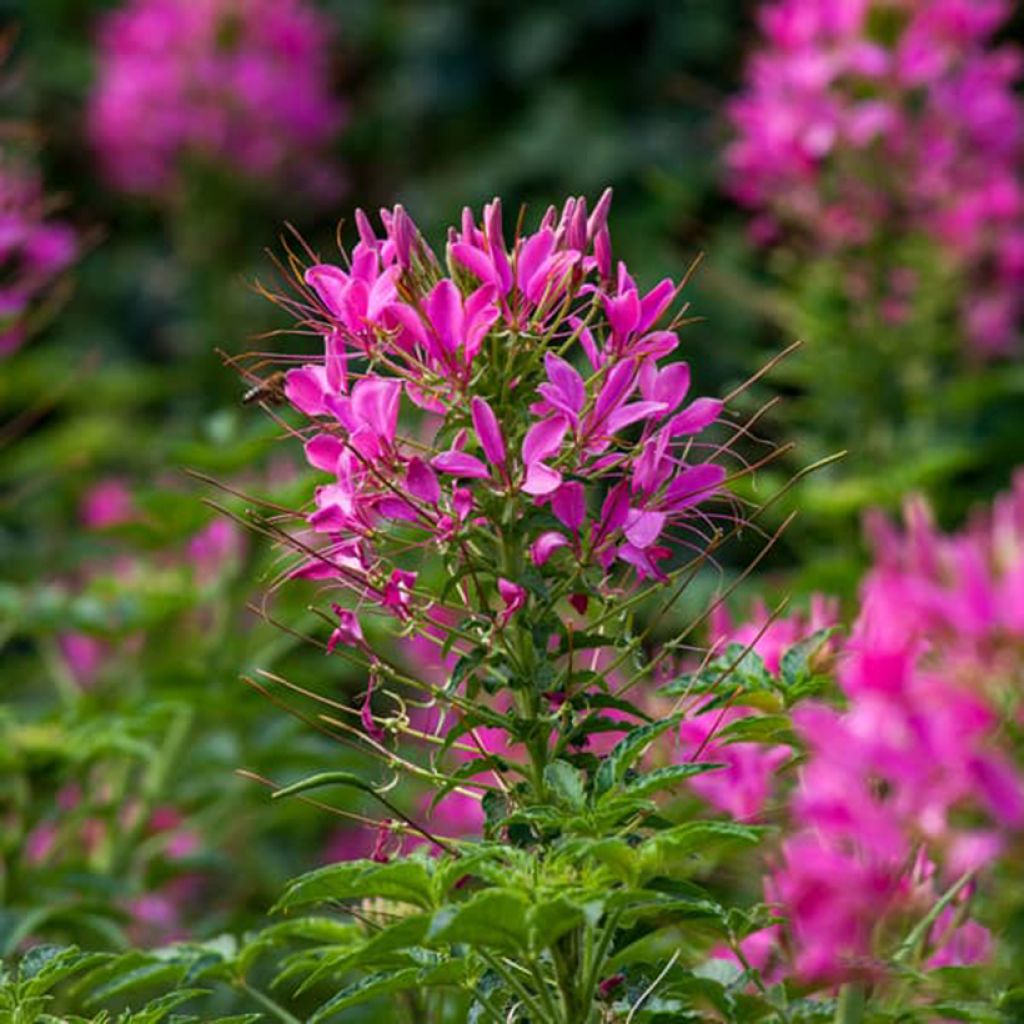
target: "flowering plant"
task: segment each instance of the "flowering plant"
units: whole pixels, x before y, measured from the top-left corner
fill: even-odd
[[[273,591],[306,589],[324,626],[312,639],[327,666],[356,664],[368,683],[355,703],[266,671],[252,684],[326,735],[367,755],[377,770],[326,770],[274,787],[276,798],[329,810],[358,825],[333,846],[335,861],[291,881],[275,907],[285,918],[240,940],[224,937],[103,962],[71,961],[97,1000],[153,979],[226,988],[282,1021],[325,1021],[384,1004],[410,1021],[657,1022],[687,1018],[746,1021],[934,1019],[950,1009],[977,1020],[1012,996],[979,997],[977,966],[994,946],[982,914],[986,861],[1010,849],[1024,820],[1024,790],[1011,743],[1016,733],[997,684],[1021,627],[1014,607],[1019,587],[1019,498],[1001,501],[991,523],[946,543],[918,512],[908,539],[876,526],[882,552],[849,642],[836,635],[837,608],[825,600],[786,620],[765,608],[734,626],[717,598],[693,621],[656,640],[658,622],[727,537],[758,518],[729,496],[729,479],[747,472],[736,445],[746,432],[715,398],[688,399],[690,369],[672,360],[685,319],[669,311],[679,287],[667,280],[644,293],[611,254],[607,193],[591,212],[581,198],[506,239],[500,203],[464,217],[438,257],[400,207],[382,214],[382,236],[358,213],[358,243],[339,265],[291,256],[295,293],[272,293],[324,347],[252,391],[325,479],[295,511],[267,501],[248,520],[285,550]],[[122,515],[120,496],[111,490],[90,503],[90,516]],[[711,650],[699,658],[686,640],[707,623]],[[367,814],[326,800],[340,790],[362,797]]]

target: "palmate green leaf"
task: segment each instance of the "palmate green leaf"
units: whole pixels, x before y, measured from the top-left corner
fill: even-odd
[[[205,990],[199,989],[180,989],[152,1000],[139,1010],[130,1011],[118,1017],[118,1024],[157,1024],[167,1018],[170,1013],[182,1004],[206,994]]]
[[[425,860],[410,858],[382,864],[369,860],[350,861],[330,865],[305,874],[290,882],[285,892],[272,910],[278,912],[309,904],[337,900],[372,898],[382,898],[410,904],[426,909],[433,905],[432,868]]]
[[[572,699],[573,708],[579,710],[616,710],[629,715],[640,723],[649,723],[653,721],[650,715],[630,701],[599,690],[594,688],[606,684],[601,674],[589,671],[573,673],[569,680],[573,687],[586,686],[587,688],[576,694]]]
[[[718,853],[724,848],[735,845],[756,845],[768,830],[763,827],[746,826],[730,821],[693,821],[672,827],[656,834],[640,844],[638,849],[641,860],[641,874],[648,878],[660,874],[671,875],[677,870],[686,866],[687,859],[695,854],[709,855]]]
[[[594,794],[598,799],[622,782],[627,772],[642,755],[649,745],[660,736],[680,723],[682,719],[682,714],[674,714],[661,721],[637,727],[631,730],[625,738],[618,743],[601,765],[595,777]]]
[[[365,977],[341,990],[314,1012],[308,1019],[308,1024],[320,1024],[345,1009],[380,997],[415,988],[442,987],[457,985],[467,974],[468,967],[464,960],[443,961],[436,965],[422,968],[412,967],[396,971],[382,971]]]
[[[98,1006],[104,1001],[116,996],[120,996],[139,988],[154,986],[172,986],[178,984],[186,970],[181,963],[155,961],[142,954],[122,956],[95,971],[82,981],[81,989],[85,992],[85,1006]],[[131,966],[133,959],[138,966]]]
[[[715,691],[753,693],[772,690],[774,686],[774,679],[759,654],[745,645],[731,642],[713,659],[696,672],[686,674],[660,688],[659,692],[669,696],[694,695]]]
[[[452,887],[462,880],[468,878],[478,878],[498,885],[506,883],[511,871],[526,872],[533,863],[529,853],[520,849],[501,843],[474,843],[463,856],[455,859],[440,857],[435,859],[434,890],[435,905],[441,905],[446,901]]]
[[[670,893],[649,889],[628,889],[615,892],[607,900],[608,909],[620,911],[622,927],[631,927],[641,921],[656,918],[675,926],[684,921],[704,921],[715,922],[724,936],[727,932],[727,910],[700,886],[692,885],[692,892],[675,891]]]
[[[458,943],[516,953],[528,947],[530,938],[528,920],[529,904],[525,895],[520,890],[496,887],[483,891],[463,903],[442,908],[434,916],[427,937],[430,943]]]

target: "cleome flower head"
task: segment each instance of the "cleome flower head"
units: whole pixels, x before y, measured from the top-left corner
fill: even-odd
[[[720,417],[723,403],[709,398],[690,399],[690,369],[674,359],[679,342],[669,311],[678,289],[670,279],[643,293],[622,263],[614,265],[607,223],[610,192],[590,212],[584,199],[569,199],[560,213],[549,209],[535,229],[506,241],[500,200],[487,205],[479,223],[467,209],[440,257],[431,249],[402,207],[382,212],[382,234],[357,212],[358,242],[343,265],[320,263],[302,269],[303,299],[290,307],[324,339],[324,356],[287,372],[284,394],[311,423],[303,431],[308,462],[326,477],[315,493],[299,575],[334,582],[356,594],[358,602],[405,620],[424,609],[419,574],[425,558],[440,554],[458,585],[436,604],[483,618],[499,631],[538,600],[547,605],[573,594],[606,597],[642,580],[659,579],[675,545],[698,545],[709,521],[706,504],[720,489],[727,472],[700,434]]]
[[[333,200],[340,184],[339,172],[326,153],[343,122],[344,109],[330,89],[330,33],[328,21],[304,0],[130,0],[101,22],[98,47],[98,74],[88,114],[89,135],[110,182],[128,192],[160,196],[175,188],[187,163],[215,165],[265,187],[298,189],[311,200]]]

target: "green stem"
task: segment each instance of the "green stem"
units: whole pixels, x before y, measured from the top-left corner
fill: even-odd
[[[536,961],[531,958],[529,962],[529,967],[544,1006],[551,1016],[551,1020],[558,1020],[558,1011],[553,1001],[549,985]],[[572,1019],[566,1013],[565,1020]]]
[[[600,933],[590,961],[586,968],[586,981],[584,991],[584,1005],[589,1006],[593,1004],[597,987],[600,981],[600,974],[607,960],[609,950],[613,941],[621,915],[621,911],[616,910],[609,915],[605,923],[604,928]]]
[[[261,1005],[278,1019],[286,1024],[303,1024],[300,1020],[291,1014],[268,996],[244,981],[238,983],[240,989]]]
[[[558,1024],[558,1017],[547,1017],[527,988],[501,963],[499,958],[481,949],[480,955],[492,970],[499,975],[508,987],[517,995],[532,1017],[538,1024],[547,1021],[551,1024]]]

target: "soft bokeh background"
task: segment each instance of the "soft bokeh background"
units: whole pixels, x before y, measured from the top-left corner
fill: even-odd
[[[205,495],[244,518],[246,500],[188,474],[203,474],[244,494],[270,495],[284,504],[307,491],[293,445],[282,444],[275,422],[240,402],[249,385],[223,359],[252,350],[313,352],[317,339],[270,334],[290,320],[253,287],[275,277],[271,258],[292,225],[314,250],[330,254],[338,223],[353,209],[405,204],[433,241],[465,204],[477,209],[495,194],[537,216],[547,203],[614,186],[612,226],[618,252],[647,286],[704,257],[685,293],[698,320],[684,331],[685,352],[700,393],[727,393],[799,337],[805,347],[742,396],[747,412],[781,394],[759,427],[767,440],[796,442],[793,451],[759,478],[765,494],[803,467],[844,449],[849,456],[805,480],[776,510],[773,525],[794,507],[801,512],[751,588],[799,598],[819,586],[849,598],[864,560],[859,517],[869,507],[897,508],[907,492],[924,491],[949,527],[1008,483],[1014,466],[1024,461],[1024,378],[1017,348],[990,362],[967,358],[955,323],[930,311],[949,282],[937,276],[917,318],[882,337],[836,299],[838,269],[794,251],[761,249],[750,242],[750,215],[732,202],[723,183],[727,100],[741,88],[745,59],[756,37],[753,3],[736,0],[580,0],[505,4],[476,0],[325,0],[319,6],[334,28],[329,77],[346,114],[329,154],[343,169],[343,193],[329,202],[313,203],[301,180],[268,190],[212,168],[191,168],[173,198],[124,195],[102,175],[86,132],[88,98],[96,77],[97,19],[115,4],[89,0],[0,0],[12,52],[5,64],[4,143],[36,160],[58,215],[80,233],[82,253],[55,308],[0,369],[0,681],[0,845],[0,953],[43,934],[114,946],[194,928],[209,935],[262,914],[283,877],[347,848],[329,819],[299,804],[269,808],[260,785],[231,775],[241,766],[278,781],[354,759],[238,681],[264,669],[346,699],[363,683],[255,613],[275,581],[273,548],[241,527],[218,535]],[[316,628],[306,592],[273,597],[274,616],[296,628]],[[893,394],[892,383],[918,353],[929,371]],[[1002,33],[1009,40],[1024,38],[1021,14]],[[90,495],[107,513],[82,517]],[[744,563],[742,551],[722,567],[726,576]]]

